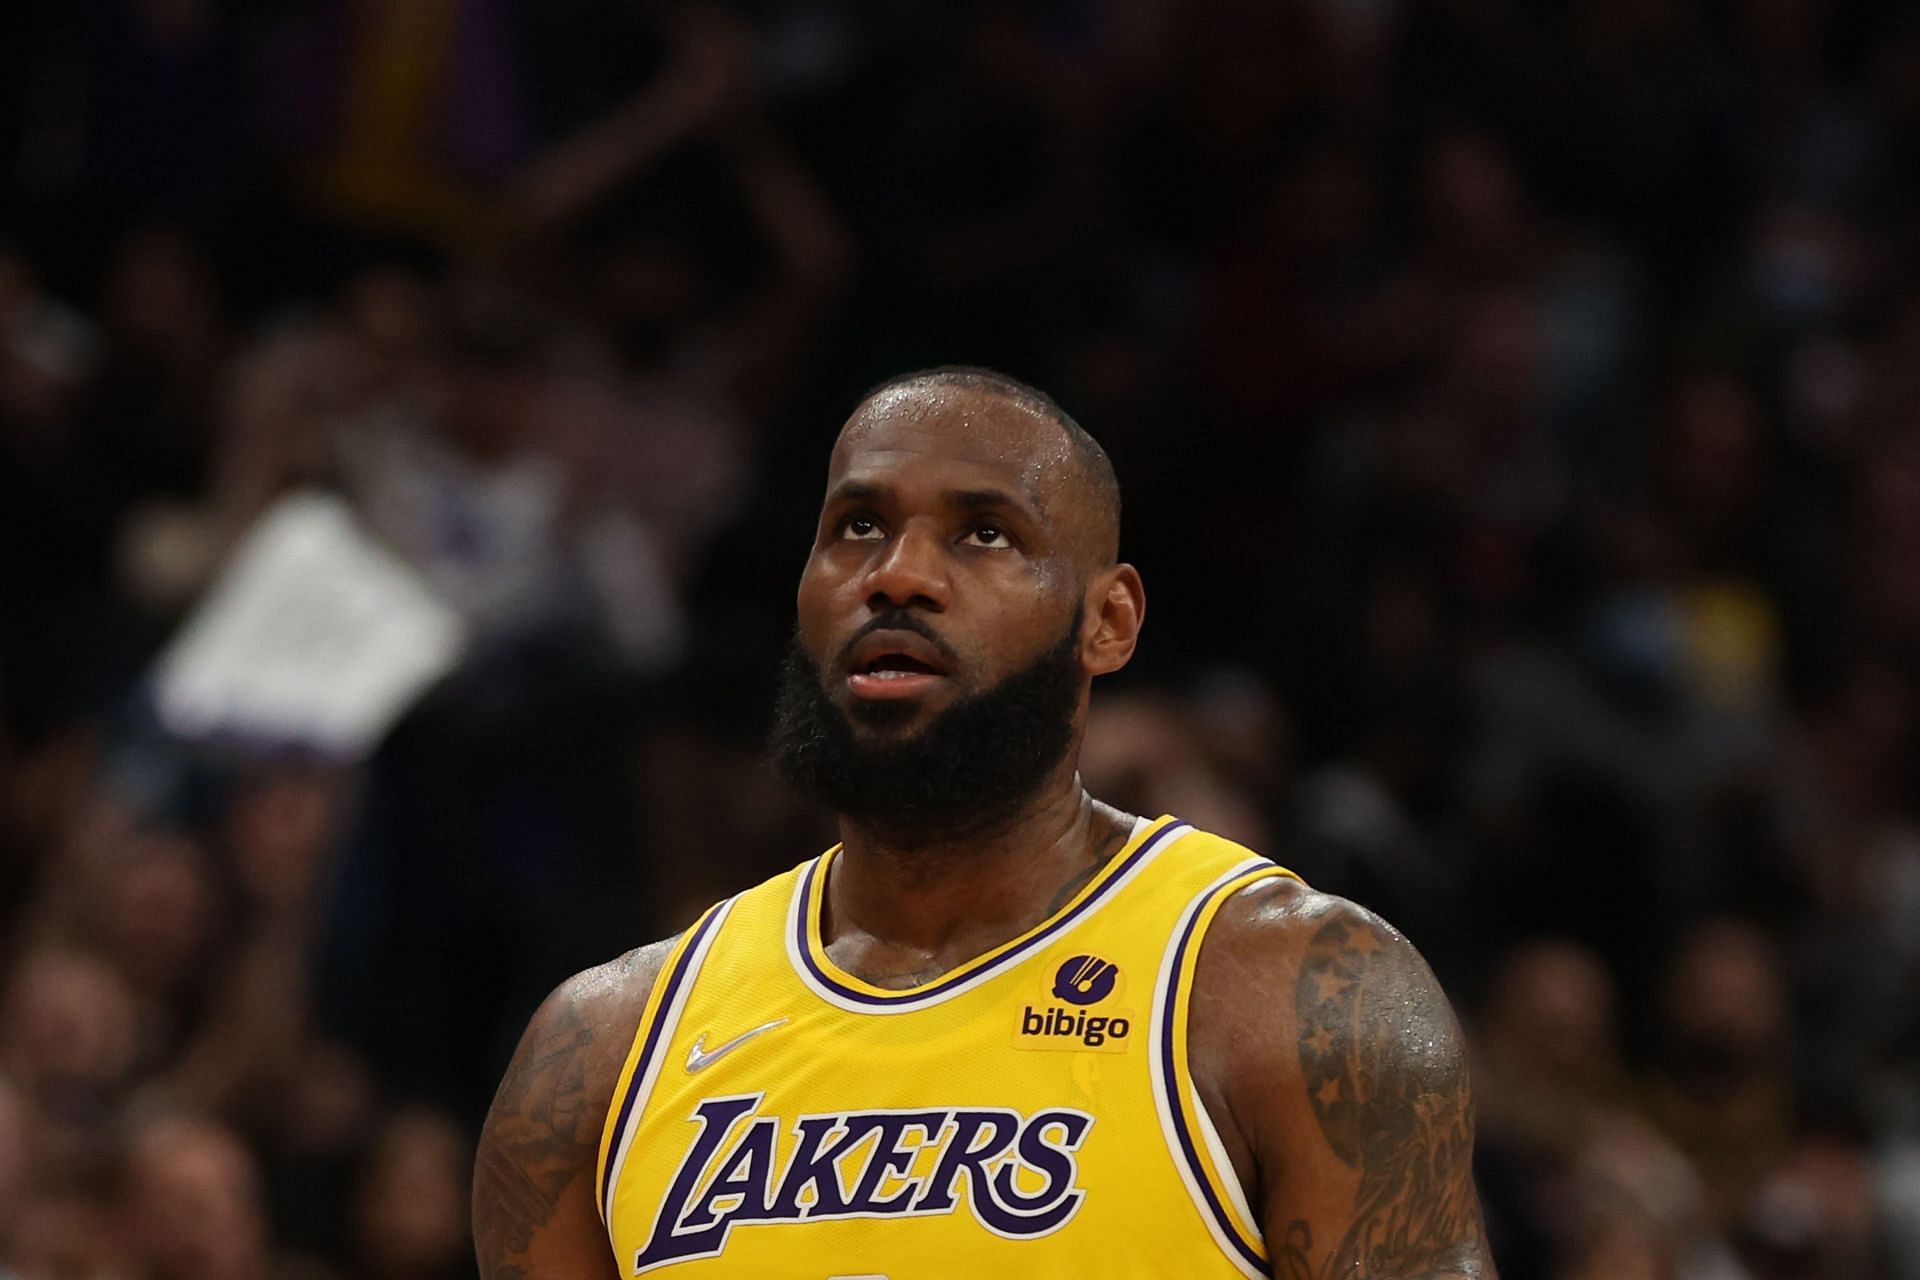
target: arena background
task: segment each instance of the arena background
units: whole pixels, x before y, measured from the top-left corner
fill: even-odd
[[[760,0],[727,8],[638,0],[78,0],[0,6],[0,1266],[8,1280],[424,1280],[471,1275],[465,1187],[473,1134],[519,1028],[560,977],[675,929],[700,904],[818,851],[830,829],[767,776],[759,743],[831,438],[864,386],[915,366],[984,362],[1041,385],[1105,441],[1126,487],[1125,552],[1148,582],[1151,618],[1135,668],[1098,688],[1084,774],[1096,794],[1146,814],[1176,810],[1383,911],[1423,948],[1464,1010],[1477,1054],[1483,1194],[1505,1280],[1842,1280],[1920,1277],[1920,829],[1916,825],[1920,531],[1920,14],[1870,0]],[[260,549],[276,519],[327,543],[320,570]],[[352,621],[377,584],[410,602]]]

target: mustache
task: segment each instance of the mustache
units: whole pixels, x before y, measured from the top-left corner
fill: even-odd
[[[844,646],[839,656],[839,664],[844,667],[850,660],[853,649],[870,634],[882,630],[905,631],[911,632],[932,644],[951,670],[961,665],[958,655],[939,633],[924,622],[919,616],[904,609],[892,608],[874,616],[870,621],[859,628]]]

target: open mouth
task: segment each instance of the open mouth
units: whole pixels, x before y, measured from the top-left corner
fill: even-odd
[[[871,634],[856,645],[848,663],[848,686],[850,693],[859,698],[892,698],[916,696],[947,676],[939,646],[916,633],[894,630]]]
[[[908,675],[938,675],[943,674],[929,664],[906,654],[891,653],[881,655],[866,664],[858,674],[879,677],[888,677]]]

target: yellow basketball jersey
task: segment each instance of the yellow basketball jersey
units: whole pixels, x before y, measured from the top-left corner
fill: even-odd
[[[873,986],[836,967],[821,943],[822,904],[838,848],[714,907],[678,943],[661,969],[618,1084],[602,1140],[597,1188],[620,1273],[831,1280],[929,1280],[953,1277],[1224,1277],[1269,1275],[1261,1233],[1191,1080],[1186,1059],[1187,1012],[1196,952],[1218,905],[1241,886],[1290,873],[1232,843],[1165,816],[1141,825],[1097,877],[1041,925],[928,984],[896,991]]]

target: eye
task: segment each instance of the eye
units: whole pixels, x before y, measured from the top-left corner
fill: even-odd
[[[966,536],[974,540],[975,545],[996,549],[1003,548],[1011,548],[1013,544],[1009,535],[1000,527],[989,524],[981,524],[973,527]]]
[[[883,536],[876,520],[867,515],[851,515],[841,520],[838,531],[843,539],[865,541],[878,539]]]

